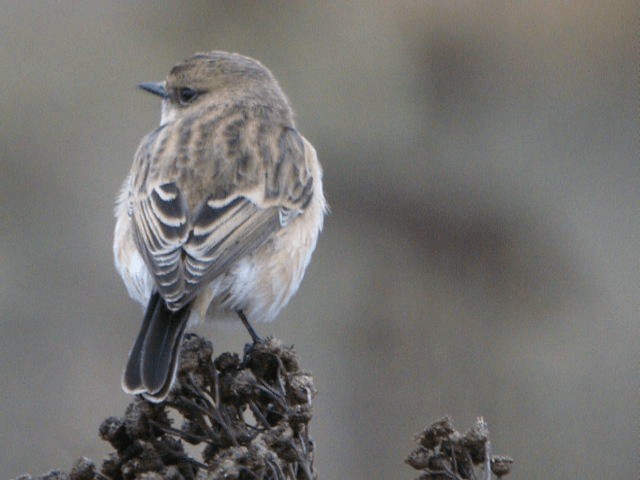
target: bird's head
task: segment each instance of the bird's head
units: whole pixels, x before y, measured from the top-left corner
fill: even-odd
[[[239,104],[250,107],[255,106],[271,109],[276,113],[284,116],[283,121],[292,121],[288,102],[272,73],[258,61],[238,54],[219,51],[206,53],[198,53],[173,67],[164,82],[152,82],[139,84],[140,88],[163,99],[163,104],[161,125],[200,111],[214,105],[232,105]]]

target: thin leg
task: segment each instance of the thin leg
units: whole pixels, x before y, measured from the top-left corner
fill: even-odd
[[[257,334],[255,330],[251,325],[242,310],[237,310],[236,312],[240,318],[250,335],[252,339],[254,344],[259,343],[263,341],[261,337]]]

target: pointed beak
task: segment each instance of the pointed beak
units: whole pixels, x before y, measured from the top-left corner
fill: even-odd
[[[168,94],[165,88],[165,82],[148,82],[146,83],[142,83],[138,85],[139,88],[154,95],[158,96],[164,99],[168,98]]]

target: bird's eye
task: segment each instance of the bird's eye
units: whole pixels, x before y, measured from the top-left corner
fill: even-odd
[[[198,96],[198,92],[191,88],[187,87],[184,87],[176,89],[176,98],[179,104],[184,106],[189,104],[195,100]]]

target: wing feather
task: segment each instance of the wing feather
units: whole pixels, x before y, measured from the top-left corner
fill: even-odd
[[[159,293],[168,302],[173,302],[178,300],[183,296],[185,291],[182,260],[182,248],[189,235],[188,209],[185,200],[174,183],[167,183],[154,188],[150,195],[138,201],[133,210],[134,237],[139,251],[143,257],[153,276]]]
[[[192,235],[183,248],[186,254],[184,262],[184,275],[188,297],[195,295],[201,285],[205,284],[226,271],[235,261],[258,248],[276,231],[280,228],[279,208],[273,207],[262,209],[246,198],[238,197],[223,207],[213,207],[210,202],[205,202],[192,223]]]

